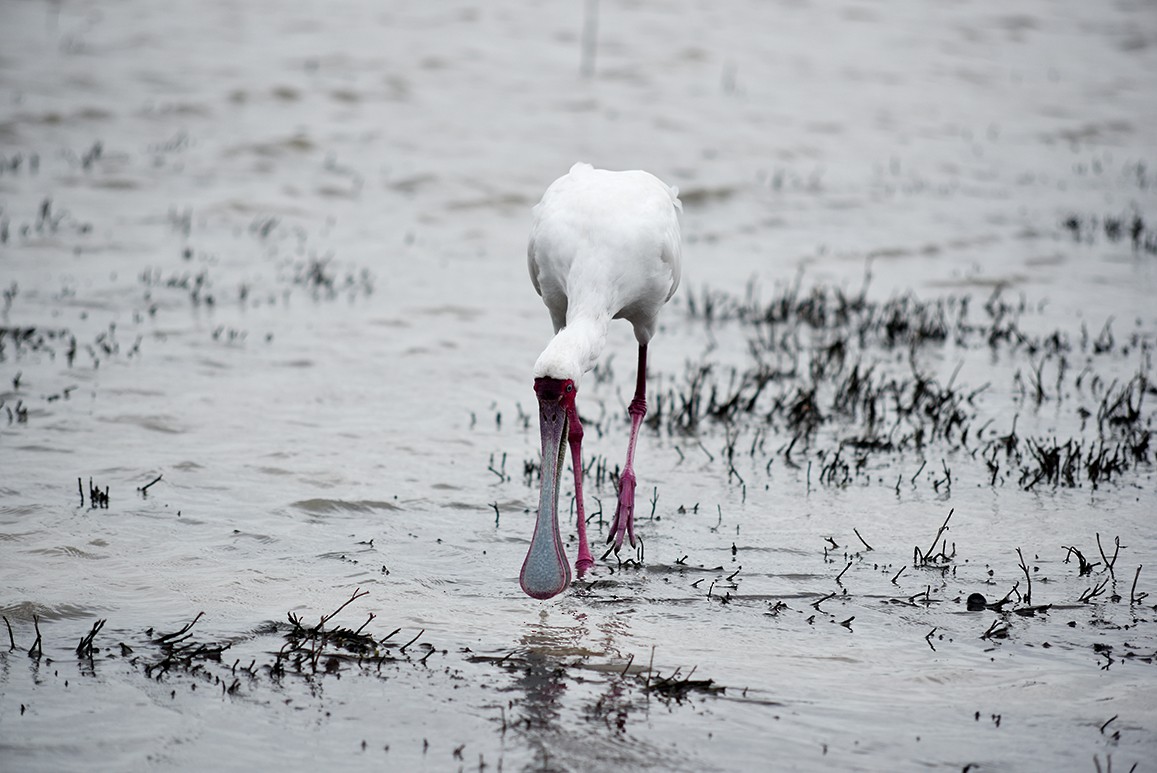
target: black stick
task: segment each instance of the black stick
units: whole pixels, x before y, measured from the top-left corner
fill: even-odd
[[[1020,562],[1020,567],[1025,575],[1027,583],[1027,589],[1023,597],[1025,604],[1031,605],[1031,594],[1032,590],[1031,585],[1031,576],[1020,548],[1016,549]]]
[[[874,548],[868,543],[866,541],[860,534],[856,528],[853,528],[853,530],[856,535],[863,544],[868,551],[874,550]]]
[[[163,634],[154,639],[154,643],[160,643],[175,639],[188,632],[199,620],[205,614],[201,610],[193,620],[175,632],[168,634]]]
[[[937,532],[930,547],[927,551],[922,551],[918,545],[913,547],[913,564],[918,567],[927,566],[933,558],[933,552],[943,533],[947,530],[949,521],[954,513],[954,509],[952,509]],[[941,554],[945,559],[949,558],[942,548]]]
[[[842,576],[851,568],[853,562],[849,561],[845,568],[839,573],[835,579],[836,583],[842,585],[841,580]]]
[[[142,494],[147,494],[148,489],[162,479],[163,474],[159,474],[156,478],[149,483],[138,489]]]
[[[10,651],[14,651],[16,647],[12,630],[10,623],[7,617],[3,616],[4,621],[7,628],[8,633],[10,640]],[[1134,585],[1135,588],[1135,582]]]
[[[371,621],[376,617],[375,613],[368,613],[368,618],[354,633],[355,636],[360,634]]]
[[[400,652],[404,653],[407,648],[411,645],[416,642],[419,637],[424,633],[424,627],[413,638],[400,647]]]
[[[36,638],[33,644],[28,651],[29,657],[34,657],[39,658],[42,654],[42,649],[41,645],[42,639],[41,633],[39,629],[39,616],[33,613],[34,626],[36,634]]]
[[[95,637],[106,623],[106,619],[98,619],[94,624],[90,632],[81,639],[76,650],[77,657],[87,657],[91,660],[93,656],[94,648],[93,646]]]
[[[1111,577],[1115,580],[1114,564],[1119,553],[1120,545],[1119,537],[1115,537],[1115,551],[1111,562],[1107,557],[1101,545],[1099,533],[1096,533],[1096,539],[1099,551],[1105,564],[1106,568],[1110,573]]]
[[[319,631],[325,624],[339,613],[347,606],[354,601],[369,594],[369,591],[362,591],[358,588],[353,593],[345,602],[332,612],[324,616],[320,619],[319,624],[315,627],[314,631]]]
[[[811,604],[812,607],[818,611],[822,611],[819,606],[824,602],[834,597],[836,593],[830,593],[816,601]]]

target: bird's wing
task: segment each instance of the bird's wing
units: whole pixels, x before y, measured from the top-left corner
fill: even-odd
[[[533,230],[532,232],[527,248],[528,258],[528,268],[532,285],[540,297],[542,296],[542,291],[539,279],[539,273],[540,271],[536,256],[535,242]]]
[[[671,272],[672,280],[665,302],[670,300],[679,286],[681,275],[681,232],[680,225],[682,210],[682,204],[678,197],[678,188],[673,186],[665,186],[670,194],[675,216],[672,220],[666,232],[660,256],[663,263],[667,265]]]

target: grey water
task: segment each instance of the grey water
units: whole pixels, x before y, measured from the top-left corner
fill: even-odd
[[[0,606],[13,631],[0,631],[0,767],[6,770],[152,769],[639,770],[1152,770],[1157,754],[1157,540],[1152,452],[1099,486],[993,484],[982,459],[940,446],[877,457],[845,486],[819,480],[824,459],[805,450],[787,464],[788,433],[706,424],[693,436],[648,429],[637,452],[642,562],[608,559],[569,593],[544,603],[523,597],[516,578],[533,526],[538,451],[530,370],[552,330],[524,268],[530,206],[575,161],[651,171],[682,190],[684,281],[651,348],[652,394],[678,394],[691,364],[713,362],[720,374],[747,361],[749,329],[734,319],[707,324],[688,301],[706,290],[769,297],[792,282],[871,295],[1023,300],[1025,331],[1114,341],[1104,354],[1075,356],[1067,376],[1042,355],[966,344],[928,349],[920,364],[942,382],[982,388],[976,408],[998,431],[1091,441],[1106,386],[1148,373],[1157,336],[1157,255],[1146,246],[1157,220],[1157,9],[1150,3],[600,2],[593,75],[582,75],[584,3],[16,2],[0,3]],[[622,464],[634,358],[630,327],[613,329],[606,364],[580,394],[590,459]],[[292,614],[312,625],[364,590],[334,621],[394,645],[385,665],[339,659],[317,673],[270,674]],[[195,669],[162,667],[159,640],[201,614],[188,641],[230,646]],[[966,608],[972,592],[995,602],[1016,587],[1015,606],[1049,605],[1033,615]],[[913,566],[951,511],[943,570]],[[614,483],[591,480],[587,512],[614,507]],[[1151,429],[1156,397],[1141,387],[1137,425]],[[906,370],[895,352],[871,351],[884,367]],[[1100,564],[1083,576],[1068,546]],[[1044,399],[1024,396],[1039,364]],[[108,490],[108,507],[93,507],[90,486]],[[1018,547],[1034,583],[1027,603]],[[77,645],[103,619],[87,655]],[[609,517],[590,523],[600,545]]]

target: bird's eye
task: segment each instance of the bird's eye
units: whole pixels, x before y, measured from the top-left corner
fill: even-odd
[[[574,390],[574,385],[572,384],[568,384],[566,388],[567,393],[572,393]]]

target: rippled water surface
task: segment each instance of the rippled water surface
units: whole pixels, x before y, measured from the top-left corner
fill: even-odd
[[[1153,350],[1157,337],[1157,7],[1150,3],[600,2],[591,78],[581,76],[584,4],[1,2],[0,10],[0,601],[14,646],[0,655],[0,756],[5,770],[333,768],[415,770],[1106,770],[1153,770],[1157,752],[1157,532],[1154,528]],[[529,207],[573,161],[651,170],[683,192],[685,279],[651,348],[652,424],[641,437],[638,458],[641,561],[608,559],[564,596],[542,603],[522,596],[516,578],[533,527],[538,453],[530,370],[551,329],[525,273]],[[617,322],[604,363],[582,386],[593,537],[604,540],[629,427],[624,408],[635,379],[630,327]],[[866,443],[866,418],[843,389],[853,360],[894,385],[886,434]],[[949,334],[927,341],[902,326],[929,306],[895,306],[904,297],[938,308]],[[1042,452],[1081,445],[1073,479],[1043,477]],[[964,423],[925,435],[951,397]],[[812,365],[836,343],[847,362],[821,372]],[[861,305],[814,328],[816,308],[835,315],[841,297]],[[811,420],[796,410],[809,383],[818,389]],[[754,322],[777,299],[791,319]],[[313,641],[293,638],[339,608]],[[858,329],[855,314],[901,310]],[[769,376],[758,397],[744,373]],[[990,606],[969,612],[973,592]]]

